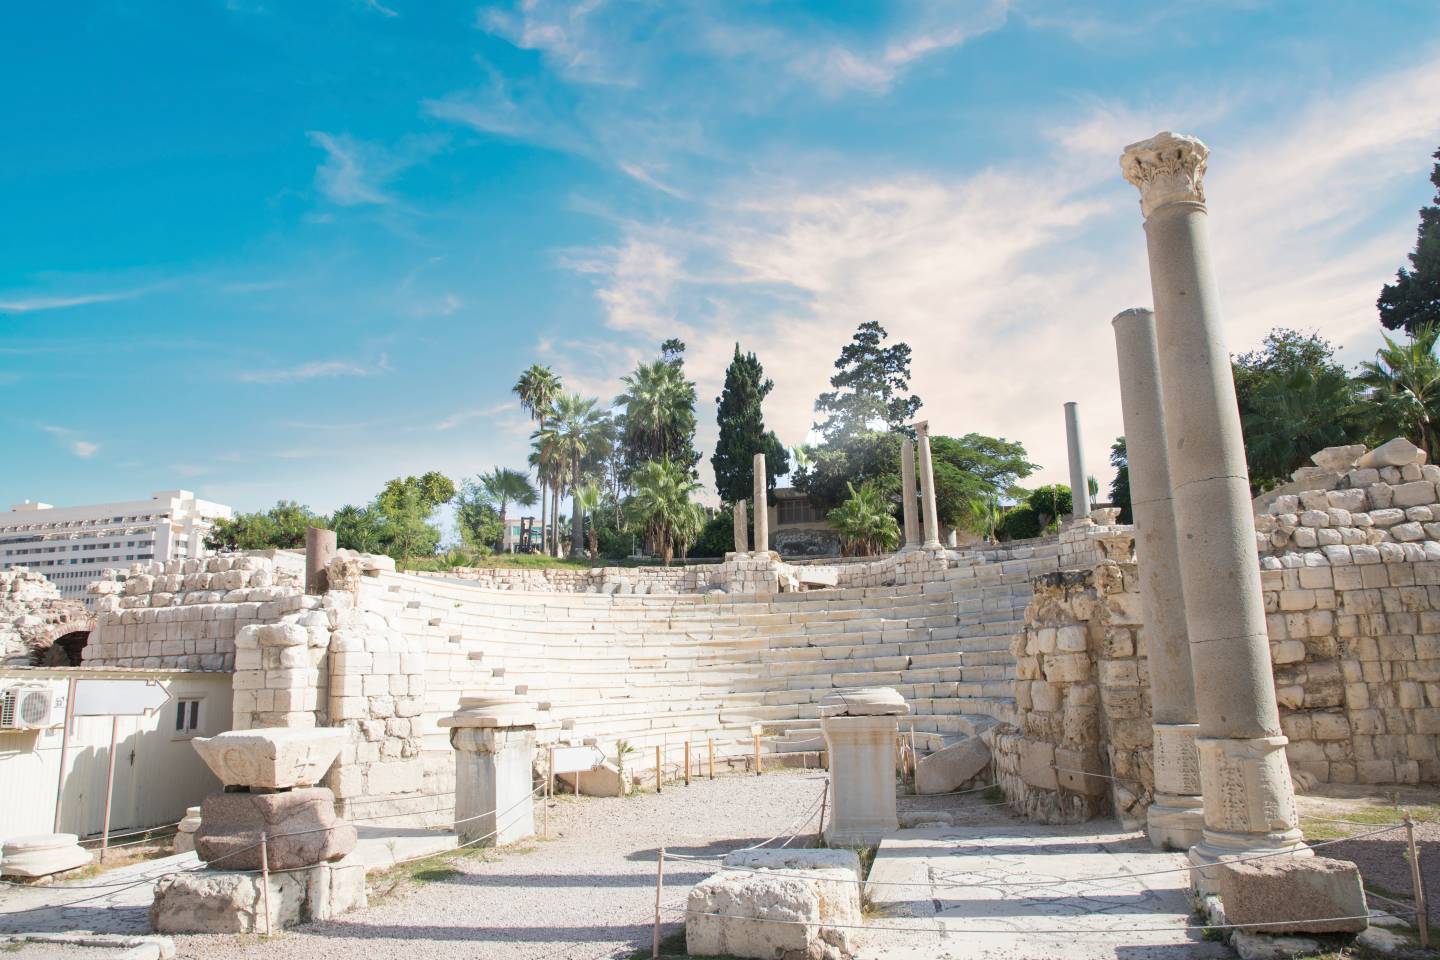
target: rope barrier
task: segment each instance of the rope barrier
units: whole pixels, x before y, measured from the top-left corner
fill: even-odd
[[[1287,927],[1305,923],[1329,923],[1370,919],[1370,915],[1284,921],[1271,921],[1242,924],[1195,924],[1118,928],[1026,928],[1023,932],[1007,926],[990,929],[959,929],[949,926],[945,918],[933,918],[945,925],[942,932],[932,927],[902,927],[865,924],[847,924],[810,920],[797,920],[735,915],[687,909],[671,911],[686,915],[767,923],[823,927],[837,929],[855,929],[878,932],[889,932],[933,935],[938,932],[973,935],[998,934],[1014,937],[1018,933],[1046,935],[1107,935],[1115,933],[1195,931],[1230,929],[1249,930],[1262,927]]]

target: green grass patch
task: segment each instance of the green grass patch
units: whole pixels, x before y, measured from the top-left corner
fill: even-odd
[[[1401,824],[1407,812],[1417,822],[1440,822],[1440,805],[1423,804],[1414,806],[1398,808],[1392,807],[1370,806],[1340,811],[1327,810],[1325,816],[1302,816],[1300,825],[1307,839],[1318,841],[1340,839],[1359,833],[1367,832],[1367,828],[1373,828]],[[1354,824],[1354,829],[1348,828],[1345,824]]]

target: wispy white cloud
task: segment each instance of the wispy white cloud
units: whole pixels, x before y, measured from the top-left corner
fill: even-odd
[[[286,368],[246,371],[239,373],[236,378],[242,382],[260,384],[276,384],[301,382],[319,379],[343,377],[368,377],[389,371],[388,356],[381,354],[379,360],[371,366],[338,359],[313,361]]]
[[[26,313],[69,308],[88,305],[134,299],[152,291],[154,287],[145,287],[136,289],[89,294],[61,295],[24,295],[9,299],[0,299],[0,313]]]
[[[378,0],[362,0],[363,5],[368,9],[389,18],[393,18],[399,16],[398,12],[384,5]]]
[[[386,185],[405,170],[427,159],[443,148],[446,142],[445,138],[433,136],[404,138],[394,149],[361,141],[347,134],[332,134],[320,131],[310,131],[307,137],[327,155],[316,171],[316,185],[327,198],[340,206],[383,205],[394,203],[394,199],[386,190]]]
[[[78,431],[65,427],[53,425],[41,425],[40,429],[53,436],[71,453],[75,456],[82,459],[89,459],[100,451],[100,446],[95,442],[82,438]]]
[[[456,411],[446,416],[434,424],[434,430],[439,431],[451,430],[464,423],[477,419],[491,418],[509,412],[513,412],[514,404],[507,402],[495,404],[487,407],[469,408]]]

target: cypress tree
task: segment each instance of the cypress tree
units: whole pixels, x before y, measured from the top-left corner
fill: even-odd
[[[1426,325],[1440,325],[1440,149],[1432,155],[1436,161],[1430,179],[1437,191],[1433,204],[1421,208],[1416,248],[1409,256],[1411,269],[1400,268],[1394,283],[1385,285],[1377,302],[1381,323],[1388,329],[1404,328],[1406,332],[1413,335]]]
[[[789,471],[788,454],[774,433],[765,429],[762,406],[764,399],[774,387],[773,381],[766,378],[762,366],[754,353],[742,354],[737,343],[732,361],[727,369],[722,394],[716,399],[719,434],[715,452],[711,459],[718,493],[724,502],[733,503],[750,498],[753,492],[753,455],[764,452],[767,460],[767,488],[773,491],[776,476]]]

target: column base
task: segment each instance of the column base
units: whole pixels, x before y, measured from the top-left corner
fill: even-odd
[[[1249,834],[1229,834],[1205,829],[1201,842],[1190,849],[1188,857],[1192,867],[1189,876],[1192,891],[1200,895],[1218,894],[1218,872],[1214,867],[1223,860],[1278,854],[1300,857],[1311,857],[1315,854],[1304,842],[1302,833],[1297,827],[1286,831],[1259,835]]]
[[[1204,817],[1201,796],[1176,796],[1156,793],[1154,800],[1147,810],[1147,833],[1153,848],[1158,850],[1187,851],[1201,842],[1203,837]]]

